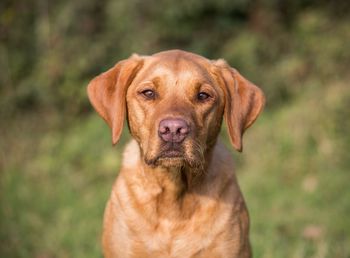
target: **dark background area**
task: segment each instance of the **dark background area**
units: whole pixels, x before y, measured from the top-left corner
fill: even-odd
[[[350,5],[349,1],[283,0],[189,0],[185,1],[125,0],[59,0],[55,1],[39,0],[16,1],[2,0],[0,4],[0,257],[101,257],[100,239],[103,210],[120,163],[120,153],[129,136],[126,129],[120,144],[112,148],[109,129],[92,109],[86,96],[86,86],[93,77],[135,52],[144,55],[175,48],[191,51],[212,59],[223,58],[265,91],[267,103],[264,113],[246,134],[243,154],[233,153],[237,162],[237,173],[251,216],[251,239],[255,257],[279,257],[350,258],[350,84]],[[227,138],[224,127],[222,137]]]

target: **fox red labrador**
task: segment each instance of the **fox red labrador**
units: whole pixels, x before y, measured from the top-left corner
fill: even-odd
[[[256,119],[263,108],[265,99],[261,90],[221,59],[213,61],[192,53],[178,50],[171,50],[148,56],[133,55],[128,59],[120,61],[111,69],[93,79],[88,86],[88,95],[93,106],[111,128],[113,144],[117,143],[120,137],[125,119],[133,139],[125,148],[120,172],[113,187],[105,212],[103,234],[103,255],[108,258],[133,258],[156,257],[187,258],[191,257],[216,258],[246,258],[251,257],[249,238],[249,219],[246,206],[235,176],[233,161],[230,152],[217,140],[224,117],[232,145],[238,151],[242,151],[242,134]]]

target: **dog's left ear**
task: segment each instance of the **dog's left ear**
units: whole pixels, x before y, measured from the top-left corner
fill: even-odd
[[[236,70],[228,65],[224,60],[221,59],[214,62],[215,66],[219,67],[219,71],[225,94],[225,99],[224,118],[226,122],[231,142],[235,149],[241,152],[242,150],[242,137],[245,130],[251,126],[263,109],[265,102],[265,97],[261,89],[246,79]]]
[[[120,61],[112,68],[96,77],[89,83],[87,91],[90,101],[95,109],[99,114],[107,123],[110,127],[112,131],[112,140],[113,144],[117,143],[120,137],[123,127],[126,111],[126,92],[128,87],[132,82],[143,63],[143,59],[134,53],[130,58]]]

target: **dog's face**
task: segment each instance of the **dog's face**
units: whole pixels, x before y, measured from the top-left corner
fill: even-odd
[[[193,55],[191,57],[166,53],[144,58],[143,68],[137,75],[127,90],[127,106],[129,127],[134,138],[138,141],[142,151],[144,159],[148,165],[177,166],[189,165],[192,167],[201,165],[208,147],[212,146],[220,129],[224,106],[224,93],[210,70],[211,65],[208,60]]]
[[[163,52],[152,56],[141,56],[134,55],[128,59],[118,63],[114,68],[97,77],[89,84],[88,91],[90,99],[95,108],[111,127],[114,144],[118,141],[123,125],[125,115],[127,115],[129,127],[132,135],[138,141],[144,161],[149,165],[154,166],[177,167],[182,166],[199,167],[204,164],[205,156],[212,148],[216,141],[223,117],[225,117],[231,141],[236,149],[242,150],[241,138],[244,130],[252,124],[262,109],[264,102],[262,91],[242,77],[238,72],[231,68],[223,61],[211,61],[200,56],[186,52],[177,50]]]

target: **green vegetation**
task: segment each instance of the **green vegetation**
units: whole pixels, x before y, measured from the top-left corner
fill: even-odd
[[[237,162],[238,177],[247,202],[251,217],[251,239],[255,257],[318,258],[350,258],[350,89],[349,85],[350,49],[350,4],[346,1],[278,1],[258,0],[248,1],[210,0],[164,1],[146,0],[117,1],[103,0],[15,1],[5,0],[0,3],[0,251],[0,257],[101,257],[100,239],[103,210],[120,163],[120,153],[129,136],[126,129],[120,144],[112,149],[109,129],[88,104],[86,86],[90,79],[132,53],[151,54],[165,49],[178,48],[195,52],[213,59],[223,58],[263,89],[267,96],[267,105],[264,113],[245,135],[243,154],[233,153]]]

